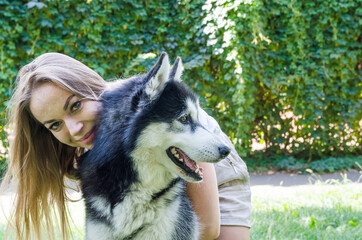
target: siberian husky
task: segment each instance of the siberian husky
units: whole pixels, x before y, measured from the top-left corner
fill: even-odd
[[[171,69],[167,53],[162,53],[156,65],[146,74],[132,77],[115,90],[104,94],[102,101],[103,107],[95,141],[93,148],[81,157],[79,167],[79,174],[86,205],[86,239],[91,240],[111,239],[158,240],[195,240],[199,239],[199,226],[196,215],[185,193],[185,181],[192,182],[200,182],[203,178],[202,170],[195,162],[206,162],[215,163],[227,156],[230,151],[219,136],[207,130],[199,121],[199,114],[200,108],[197,96],[181,80],[183,65],[178,56]]]

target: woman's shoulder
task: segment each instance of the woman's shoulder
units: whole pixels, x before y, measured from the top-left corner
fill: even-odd
[[[219,134],[222,132],[220,127],[216,120],[214,118],[207,114],[205,110],[201,109],[199,113],[199,119],[200,123],[204,126],[210,131],[214,133]]]

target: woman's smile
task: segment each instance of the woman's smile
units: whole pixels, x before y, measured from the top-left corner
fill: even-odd
[[[79,141],[80,142],[86,145],[93,144],[97,128],[97,125],[94,125],[92,129],[82,137]]]

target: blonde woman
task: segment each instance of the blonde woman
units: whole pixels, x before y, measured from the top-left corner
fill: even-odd
[[[104,92],[114,88],[123,81],[107,82],[94,71],[75,59],[59,53],[47,53],[38,57],[19,71],[17,86],[8,107],[9,119],[9,128],[11,132],[10,153],[8,169],[3,184],[15,182],[17,196],[12,217],[16,235],[16,239],[41,239],[44,235],[42,229],[46,229],[46,239],[55,239],[52,229],[56,222],[60,223],[62,239],[70,239],[69,216],[66,203],[68,199],[64,179],[73,178],[76,168],[76,157],[81,155],[85,149],[91,149],[95,133],[94,126],[98,119],[98,111],[101,106],[99,100]],[[202,239],[249,239],[250,196],[249,177],[244,163],[237,154],[230,141],[221,131],[216,121],[204,112],[202,118],[210,130],[222,134],[233,150],[229,157],[214,166],[206,163],[200,164],[204,169],[204,182],[199,184],[188,184],[187,191],[196,212],[203,227]],[[57,212],[58,220],[52,216],[53,212]]]

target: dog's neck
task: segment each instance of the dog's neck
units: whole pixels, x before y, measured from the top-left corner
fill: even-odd
[[[142,187],[156,192],[168,186],[169,183],[178,177],[176,174],[171,172],[167,168],[157,161],[157,157],[153,156],[150,156],[154,154],[151,150],[149,151],[143,151],[141,154],[139,153],[132,154],[134,161],[134,168],[136,168],[136,172],[139,173],[137,177],[139,181],[138,182]],[[154,159],[156,160],[149,160]]]

